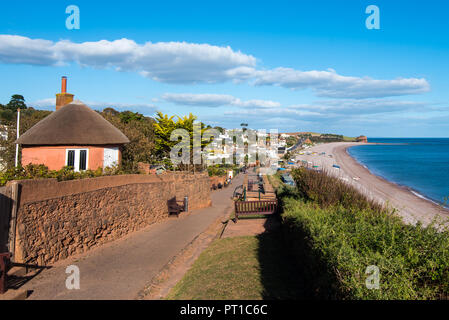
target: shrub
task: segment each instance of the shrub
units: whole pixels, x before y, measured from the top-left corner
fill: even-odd
[[[95,170],[88,170],[79,172],[75,172],[72,167],[64,167],[60,170],[50,170],[44,165],[38,165],[30,164],[24,167],[14,167],[0,173],[0,185],[3,186],[9,181],[15,180],[34,179],[55,178],[59,181],[98,177],[106,175],[114,175],[123,174],[119,167],[104,168],[106,169],[99,168]]]
[[[356,190],[342,184],[339,180],[317,172],[300,170],[294,173],[298,189],[280,186],[277,192],[282,204],[282,212],[283,227],[286,244],[297,259],[307,279],[306,288],[316,294],[315,298],[328,299],[437,299],[446,297],[449,292],[449,231],[440,220],[425,227],[421,224],[413,225],[404,224],[400,217],[371,202]],[[365,272],[369,265],[376,265],[380,271],[380,290],[368,289],[365,283],[367,276]],[[325,191],[334,193],[329,196]]]
[[[406,225],[397,217],[385,213],[368,210],[353,210],[338,206],[320,208],[316,205],[289,198],[285,203],[283,222],[286,227],[286,236],[292,250],[300,261],[317,297],[331,299],[435,299],[449,292],[449,234],[447,230],[440,232],[432,225],[426,227]],[[380,290],[368,289],[365,284],[366,279],[365,270],[370,265],[376,265],[380,271]]]
[[[341,205],[346,208],[371,209],[379,212],[385,209],[379,204],[366,198],[366,197],[353,187],[334,177],[332,177],[323,172],[313,170],[309,170],[305,168],[300,168],[292,170],[292,175],[296,183],[298,192],[301,197],[308,201],[312,201],[317,203],[322,207],[326,207],[334,205]]]
[[[210,166],[207,168],[209,176],[226,176],[229,171],[233,171],[234,176],[238,175],[239,169],[237,166],[229,165],[213,165],[215,166]]]

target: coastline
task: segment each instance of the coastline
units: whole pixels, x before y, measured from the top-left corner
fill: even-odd
[[[298,159],[309,161],[319,166],[330,173],[349,183],[358,189],[367,196],[385,205],[395,208],[405,222],[415,224],[419,221],[426,225],[430,223],[434,218],[441,217],[444,219],[449,219],[449,210],[431,200],[426,198],[407,186],[403,186],[387,180],[370,172],[364,165],[360,163],[348,153],[348,148],[361,145],[360,143],[353,143],[337,142],[335,143],[321,144],[308,149],[308,151],[317,152],[317,155],[300,155]],[[339,165],[340,169],[332,168],[333,164]],[[326,151],[326,155],[320,155],[318,154]],[[332,158],[327,155],[331,154]]]
[[[356,163],[369,171],[369,173],[375,176],[380,178],[385,181],[392,184],[397,187],[405,190],[410,192],[419,198],[420,198],[429,202],[439,207],[443,208],[443,210],[447,210],[448,215],[449,213],[449,208],[444,206],[436,200],[428,197],[416,190],[409,186],[395,182],[386,178],[381,175],[374,173],[363,163],[358,160],[349,153],[348,150],[353,146],[349,146],[345,148],[346,154],[353,159]],[[385,143],[368,143],[372,145],[384,144]]]

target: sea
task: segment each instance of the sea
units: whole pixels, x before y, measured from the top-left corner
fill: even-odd
[[[365,145],[355,146],[348,149],[348,153],[371,172],[391,182],[407,187],[418,196],[437,203],[449,208],[449,138],[368,138],[368,142],[379,143],[384,143],[381,145]]]

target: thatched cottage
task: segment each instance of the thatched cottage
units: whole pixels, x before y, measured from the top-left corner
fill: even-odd
[[[61,94],[57,94],[56,111],[39,122],[22,135],[16,142],[22,146],[22,166],[29,164],[44,164],[51,170],[58,170],[65,166],[71,166],[77,171],[109,167],[119,164],[121,160],[121,149],[124,144],[129,143],[129,139],[119,130],[106,120],[98,113],[79,101],[73,101],[73,95],[66,93],[66,78],[63,77]]]

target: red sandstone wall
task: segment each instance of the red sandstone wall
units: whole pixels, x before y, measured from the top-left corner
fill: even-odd
[[[210,206],[210,181],[207,175],[166,174],[159,176],[127,175],[58,182],[54,179],[20,181],[21,187],[20,205],[17,218],[15,261],[23,263],[36,263],[42,265],[47,265],[115,239],[154,223],[168,218],[167,201],[175,196],[179,200],[183,200],[185,195],[189,197],[189,210]]]

